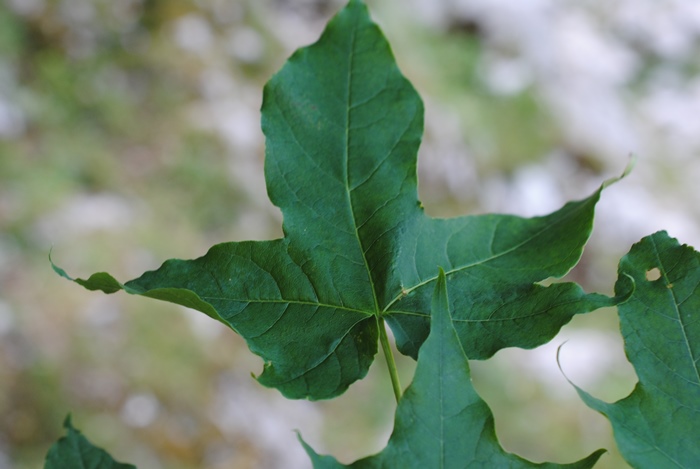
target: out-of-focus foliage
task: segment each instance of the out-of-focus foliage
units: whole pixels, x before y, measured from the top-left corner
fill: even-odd
[[[60,438],[49,450],[47,454],[44,469],[72,469],[76,468],[109,469],[137,469],[133,465],[116,462],[104,449],[95,446],[77,430],[73,426],[69,415],[64,422],[64,427],[67,433],[64,437]]]

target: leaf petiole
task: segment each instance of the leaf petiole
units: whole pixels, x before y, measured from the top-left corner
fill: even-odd
[[[387,364],[392,384],[393,389],[397,403],[399,402],[402,394],[402,390],[394,357],[389,341],[386,330],[384,319],[380,317],[377,319],[378,325],[380,342]]]

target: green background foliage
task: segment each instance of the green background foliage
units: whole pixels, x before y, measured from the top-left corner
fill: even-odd
[[[107,469],[135,469],[135,466],[117,462],[104,450],[95,446],[76,429],[73,426],[69,415],[64,422],[64,427],[67,433],[65,437],[60,438],[49,450],[46,456],[45,469],[65,469],[76,468]]]

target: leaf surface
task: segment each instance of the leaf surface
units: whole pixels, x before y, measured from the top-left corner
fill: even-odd
[[[340,395],[351,383],[365,375],[377,351],[378,329],[385,319],[392,329],[400,351],[415,358],[430,329],[430,306],[437,265],[444,265],[450,286],[455,327],[469,357],[483,360],[505,346],[534,347],[549,341],[572,316],[614,303],[613,299],[583,292],[577,284],[562,283],[544,287],[536,282],[563,275],[575,265],[590,234],[594,210],[602,188],[584,200],[568,204],[550,215],[528,219],[509,215],[484,215],[435,220],[427,216],[417,198],[416,157],[423,129],[423,105],[415,90],[399,71],[386,40],[360,0],[353,0],[330,21],[319,42],[298,50],[264,88],[261,125],[266,136],[265,172],[269,197],[284,213],[283,239],[219,244],[196,261],[169,260],[156,270],[123,284],[104,272],[76,281],[85,287],[111,293],[119,289],[197,309],[231,327],[245,338],[250,349],[266,361],[259,379],[262,384],[280,389],[287,397],[319,399]],[[71,278],[56,266],[58,274]]]
[[[358,469],[389,468],[431,468],[442,469],[473,468],[526,468],[537,467],[560,468],[591,468],[605,450],[600,450],[581,461],[566,465],[548,463],[536,464],[504,451],[498,442],[495,432],[493,415],[487,405],[476,392],[472,385],[469,364],[450,316],[446,277],[444,271],[440,270],[432,301],[431,333],[420,351],[413,382],[406,390],[397,407],[394,430],[385,449],[381,453],[358,461],[348,466],[341,464],[331,456],[321,456],[301,440],[312,460],[315,469],[336,469],[348,467]]]
[[[606,403],[577,388],[578,393],[588,406],[602,413],[610,420],[620,452],[634,468],[698,468],[700,464],[700,254],[688,246],[682,245],[662,231],[641,239],[620,262],[617,289],[628,289],[629,279],[634,279],[635,291],[627,302],[618,306],[621,330],[625,343],[625,351],[639,378],[638,384],[629,396],[615,403]]]
[[[64,421],[64,427],[67,431],[66,436],[60,438],[49,450],[46,457],[44,469],[74,469],[78,468],[91,469],[136,469],[136,466],[117,462],[104,450],[95,446],[76,429],[72,425],[71,419],[69,414]]]

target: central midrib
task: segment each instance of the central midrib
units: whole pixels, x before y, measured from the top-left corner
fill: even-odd
[[[345,164],[344,171],[345,169],[344,179],[347,201],[351,217],[356,240],[361,254],[368,280],[371,288],[374,305],[374,313],[376,317],[380,314],[379,304],[374,283],[361,238],[359,234],[359,229],[353,206],[350,186],[350,143],[351,137],[350,133],[351,123],[352,97],[353,71],[355,56],[356,30],[353,30],[350,41],[350,47],[346,93],[345,145],[344,152]]]

